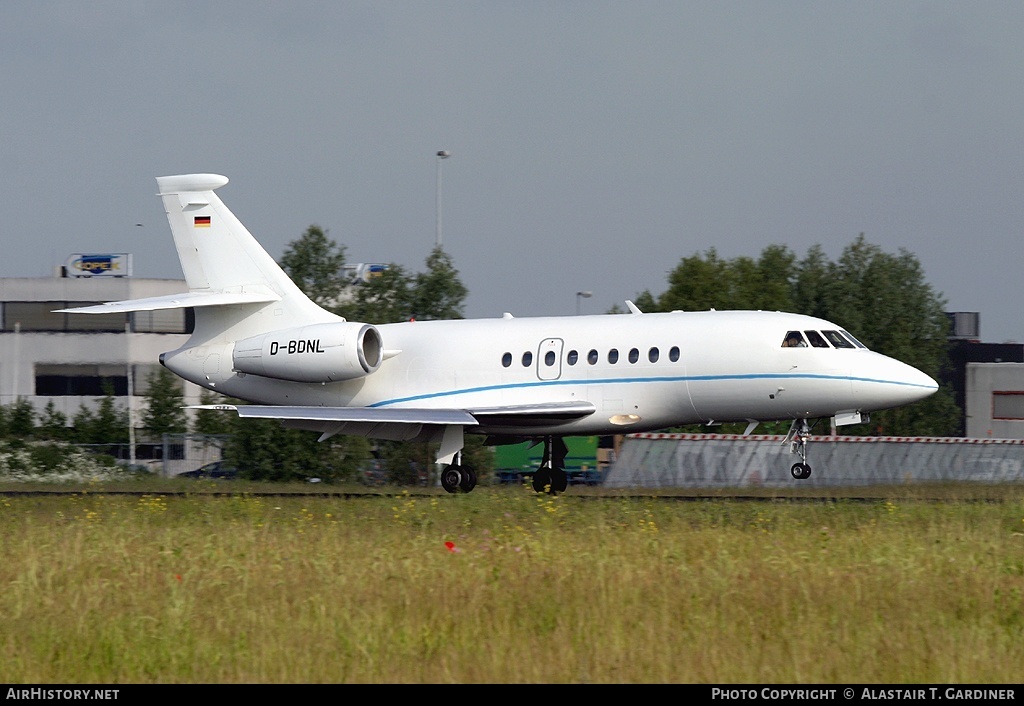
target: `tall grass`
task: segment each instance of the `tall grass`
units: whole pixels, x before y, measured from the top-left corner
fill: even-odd
[[[68,497],[0,497],[0,683],[604,682],[815,683],[1020,683],[1024,661],[1024,502],[1021,492],[998,502],[892,500],[794,503],[711,499],[695,502],[629,497],[535,496],[521,489],[481,488],[468,495],[331,498],[184,495],[130,497],[89,493]]]

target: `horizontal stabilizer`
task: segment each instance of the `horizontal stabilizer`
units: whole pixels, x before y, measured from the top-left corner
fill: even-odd
[[[194,292],[130,300],[112,302],[89,306],[57,310],[57,313],[70,313],[103,314],[198,307],[267,303],[280,300],[281,296],[268,291],[256,292],[221,292],[217,293],[207,292]]]

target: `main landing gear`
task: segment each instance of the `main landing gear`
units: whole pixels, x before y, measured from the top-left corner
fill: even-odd
[[[534,472],[532,481],[533,489],[539,493],[546,492],[553,495],[565,491],[568,485],[568,476],[564,468],[567,451],[567,447],[562,437],[555,437],[549,436],[544,438],[544,448],[542,460],[539,468]]]
[[[544,450],[540,466],[533,474],[532,483],[533,489],[539,493],[557,494],[566,490],[568,485],[568,476],[565,470],[565,460],[568,450],[562,437],[544,437]],[[468,493],[476,487],[478,480],[477,472],[471,467],[462,465],[462,452],[455,454],[452,464],[445,467],[441,474],[440,482],[444,490],[449,493]]]
[[[462,453],[458,452],[455,457],[452,464],[445,467],[441,474],[441,484],[444,490],[450,493],[462,492],[467,493],[473,490],[477,486],[478,477],[476,471],[470,467],[462,465]]]
[[[811,467],[806,463],[807,455],[807,446],[811,433],[811,428],[806,419],[795,419],[784,443],[790,443],[791,451],[800,455],[801,461],[791,466],[791,474],[794,479],[801,480],[809,478],[811,474]]]

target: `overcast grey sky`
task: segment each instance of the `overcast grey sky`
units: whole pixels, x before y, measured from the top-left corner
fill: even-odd
[[[469,290],[467,316],[574,314],[577,291],[592,290],[582,312],[598,314],[646,289],[658,295],[679,259],[715,248],[722,257],[758,256],[767,245],[786,244],[801,258],[816,243],[834,260],[860,233],[887,252],[911,251],[951,311],[980,311],[983,340],[1024,340],[1020,310],[1024,96],[1024,3],[975,1],[739,2],[528,2],[90,1],[4,0],[0,5],[0,206],[4,249],[0,276],[47,276],[73,252],[132,252],[137,276],[181,277],[154,177],[188,172],[220,172],[232,181],[218,193],[275,258],[313,222],[346,247],[348,262],[398,262],[417,272],[435,242],[436,151],[453,153],[443,164],[443,241]]]

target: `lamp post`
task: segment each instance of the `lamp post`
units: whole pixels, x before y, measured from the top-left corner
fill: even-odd
[[[441,249],[442,243],[442,211],[441,207],[442,199],[442,169],[441,167],[442,161],[450,157],[451,153],[445,150],[441,150],[436,153],[437,160],[436,185],[436,247]]]
[[[585,298],[589,298],[593,295],[591,291],[578,291],[576,294],[576,315],[580,315],[581,311],[581,299]]]

